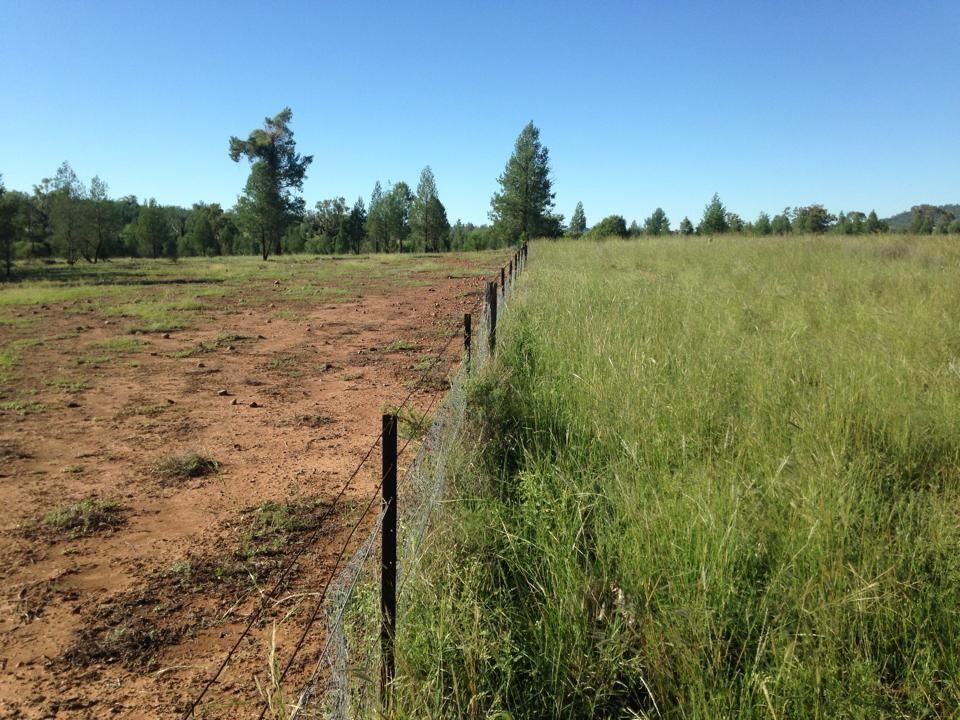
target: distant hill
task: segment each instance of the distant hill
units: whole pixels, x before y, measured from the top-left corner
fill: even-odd
[[[885,220],[892,231],[906,230],[910,228],[912,219],[911,209],[890,217]],[[956,218],[960,218],[960,204],[949,204],[947,205],[938,206],[940,210],[950,213]]]

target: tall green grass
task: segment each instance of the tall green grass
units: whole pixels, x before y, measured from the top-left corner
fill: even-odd
[[[499,360],[472,391],[480,440],[439,514],[416,585],[403,598],[396,714],[402,717],[513,717],[814,718],[953,717],[960,713],[960,245],[948,239],[668,239],[628,242],[534,244],[528,269],[503,320]]]

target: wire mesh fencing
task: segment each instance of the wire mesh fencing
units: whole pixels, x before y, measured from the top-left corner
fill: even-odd
[[[327,718],[335,720],[376,716],[381,707],[380,587],[378,580],[381,564],[381,539],[385,509],[377,504],[370,529],[349,560],[329,586],[323,609],[326,627],[325,640],[306,683],[299,691],[290,719]],[[413,458],[400,474],[397,533],[397,574],[398,602],[402,603],[410,579],[415,574],[432,513],[442,498],[451,469],[453,452],[460,444],[464,434],[467,403],[467,377],[484,366],[491,358],[491,319],[506,306],[519,269],[520,256],[518,252],[516,269],[511,262],[511,271],[499,287],[493,284],[495,309],[491,312],[490,287],[479,318],[473,317],[470,346],[450,381],[450,387],[437,408]],[[433,403],[422,413],[424,423],[433,407]],[[404,461],[401,450],[400,468]]]

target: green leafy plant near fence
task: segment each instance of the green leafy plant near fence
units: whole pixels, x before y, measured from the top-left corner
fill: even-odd
[[[500,324],[500,358],[474,381],[470,404],[474,432],[423,547],[418,573],[400,601],[395,717],[649,717],[682,718],[954,717],[960,703],[960,247],[934,239],[898,240],[908,251],[890,254],[879,240],[668,239],[635,242],[537,244],[530,276]]]

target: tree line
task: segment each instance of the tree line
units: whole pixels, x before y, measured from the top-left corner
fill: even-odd
[[[96,263],[115,257],[178,258],[188,256],[244,255],[258,254],[264,259],[282,253],[438,252],[495,248],[515,244],[528,237],[562,234],[562,217],[549,214],[553,206],[548,151],[539,141],[539,132],[530,122],[520,134],[491,201],[490,224],[450,223],[430,165],[423,168],[415,189],[405,182],[375,183],[368,202],[360,196],[351,206],[343,196],[320,200],[309,210],[300,193],[313,157],[298,154],[291,127],[292,111],[287,107],[244,138],[229,138],[228,155],[234,161],[248,160],[251,173],[233,208],[199,201],[189,208],[161,205],[151,198],[141,202],[136,196],[110,197],[108,184],[97,175],[85,184],[67,161],[28,192],[6,189],[0,174],[0,260],[9,279],[14,259],[37,260],[60,258],[71,264],[82,261]]]
[[[578,203],[566,232],[567,236],[591,238],[612,236],[629,237],[671,235],[715,235],[731,233],[759,236],[802,234],[822,234],[857,235],[887,233],[892,231],[889,222],[879,219],[874,210],[866,214],[860,211],[840,212],[834,216],[821,204],[785,208],[781,213],[772,216],[762,211],[755,221],[744,221],[739,215],[725,208],[718,194],[714,194],[696,225],[685,216],[674,230],[663,209],[658,208],[639,225],[635,220],[628,226],[622,215],[609,215],[588,230],[582,203]],[[960,219],[944,208],[930,205],[918,205],[911,208],[911,222],[901,230],[913,234],[960,234]]]
[[[685,216],[674,229],[661,207],[641,222],[627,223],[622,215],[608,215],[589,229],[582,203],[578,203],[568,223],[556,212],[548,148],[541,143],[539,129],[530,121],[519,134],[490,201],[489,224],[450,223],[430,165],[423,168],[415,190],[405,182],[375,183],[368,201],[360,196],[351,206],[344,197],[324,198],[308,210],[301,191],[314,157],[298,153],[291,125],[293,112],[286,107],[245,138],[229,137],[228,154],[231,160],[250,162],[249,177],[233,208],[199,201],[189,208],[160,205],[152,198],[142,202],[132,195],[111,199],[107,183],[96,175],[85,185],[67,162],[29,191],[6,190],[0,174],[0,260],[9,279],[14,259],[61,258],[72,264],[82,260],[92,263],[119,256],[176,259],[180,257],[259,254],[265,261],[271,254],[293,253],[434,252],[489,249],[508,246],[533,237],[622,237],[738,233],[762,236],[830,232],[849,235],[889,232],[889,227],[874,211],[831,214],[821,205],[787,208],[772,217],[763,211],[752,223],[727,209],[715,193],[696,225]],[[960,233],[960,220],[941,206],[921,205],[912,207],[909,231],[916,233]]]

